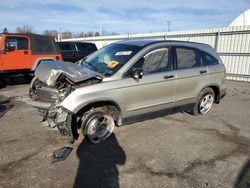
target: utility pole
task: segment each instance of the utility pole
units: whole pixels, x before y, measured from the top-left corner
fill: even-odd
[[[169,33],[171,30],[171,21],[169,20],[167,20],[168,27],[167,30]]]
[[[102,24],[100,22],[99,29],[100,36],[102,36]]]

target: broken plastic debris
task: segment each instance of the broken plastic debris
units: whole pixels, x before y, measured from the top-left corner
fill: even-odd
[[[74,149],[70,147],[65,147],[61,148],[53,152],[52,158],[52,162],[50,163],[54,163],[56,162],[65,160],[68,156],[69,156],[70,152]]]

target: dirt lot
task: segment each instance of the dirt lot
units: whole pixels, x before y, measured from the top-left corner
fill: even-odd
[[[26,105],[28,84],[15,83],[0,90],[0,107],[7,112],[0,119],[0,187],[103,187],[220,187],[235,187],[236,183],[243,179],[250,182],[245,176],[250,174],[250,83],[228,82],[228,92],[226,97],[219,105],[215,105],[208,115],[195,117],[188,114],[181,113],[129,125],[115,129],[113,136],[104,143],[97,145],[93,145],[83,139],[72,145],[73,151],[65,161],[51,164],[51,156],[54,150],[64,146],[69,146],[67,139],[48,128],[40,125],[41,118],[34,109]]]

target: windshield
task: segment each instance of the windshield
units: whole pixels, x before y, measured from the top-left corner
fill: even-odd
[[[87,68],[100,73],[104,75],[105,76],[110,76],[114,74],[116,72],[127,62],[139,51],[141,50],[141,47],[137,46],[128,45],[120,44],[111,44],[97,51],[86,58],[82,59],[83,60],[78,61],[78,63]]]

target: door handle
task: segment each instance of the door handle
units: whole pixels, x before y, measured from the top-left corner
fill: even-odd
[[[25,49],[24,54],[27,55],[28,53],[27,49],[26,51]]]
[[[207,73],[207,70],[202,70],[201,69],[200,74],[204,74]]]
[[[163,77],[165,78],[163,79],[167,79],[174,78],[174,75],[167,75]]]

